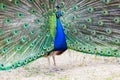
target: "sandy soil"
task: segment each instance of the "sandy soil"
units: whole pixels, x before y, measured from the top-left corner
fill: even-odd
[[[4,71],[0,72],[0,80],[120,80],[120,64],[117,63],[119,62],[115,62],[119,59],[113,58],[107,58],[96,56],[85,54],[69,50],[62,55],[56,57],[57,67],[58,70],[57,71],[53,70],[56,68],[52,65],[54,64],[48,65],[48,63],[47,58],[42,58],[35,61],[23,67],[21,67],[11,71]],[[52,60],[51,63],[53,63]]]

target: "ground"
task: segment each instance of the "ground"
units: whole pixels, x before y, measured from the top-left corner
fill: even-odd
[[[103,57],[90,55],[82,53],[69,50],[63,54],[59,56],[56,56],[57,67],[58,71],[54,71],[53,68],[54,68],[53,64],[49,65],[48,64],[47,58],[42,58],[35,61],[23,67],[21,67],[11,71],[1,71],[0,74],[0,80],[120,80],[120,65],[117,61],[119,60],[116,58],[105,58]]]

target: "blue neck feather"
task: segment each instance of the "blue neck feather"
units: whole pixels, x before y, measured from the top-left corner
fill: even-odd
[[[54,50],[57,51],[65,51],[67,48],[66,39],[63,27],[62,26],[59,15],[60,14],[56,15],[57,20],[56,21],[56,33],[54,41]],[[59,11],[58,13],[60,13]]]

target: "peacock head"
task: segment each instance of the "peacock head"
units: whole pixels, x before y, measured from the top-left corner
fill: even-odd
[[[56,7],[58,11],[56,13],[56,17],[59,18],[61,17],[63,13],[60,11],[60,6],[57,5]]]
[[[57,19],[61,17],[62,16],[62,12],[61,11],[57,11],[59,12],[56,12],[56,15]]]

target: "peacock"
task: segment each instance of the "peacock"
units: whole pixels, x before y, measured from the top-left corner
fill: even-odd
[[[56,66],[55,59],[55,55],[59,55],[63,53],[68,49],[74,50],[82,53],[95,55],[107,57],[114,57],[119,58],[120,56],[120,0],[0,0],[0,70],[8,70],[15,69],[19,67],[23,66],[40,58],[45,57],[53,56],[54,63]]]

